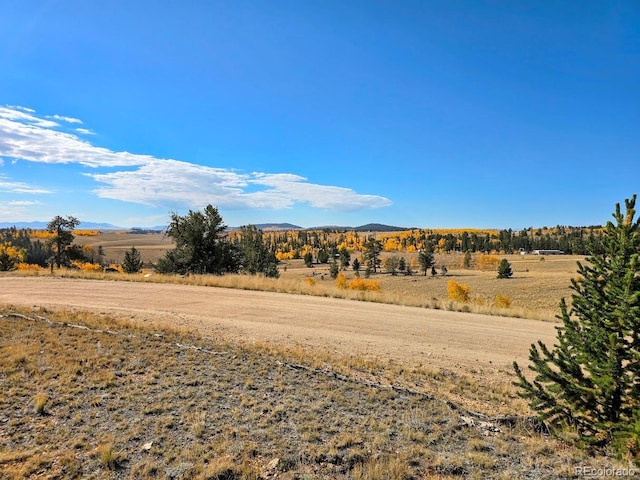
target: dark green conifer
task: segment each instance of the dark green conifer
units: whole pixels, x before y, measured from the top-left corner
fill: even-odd
[[[511,266],[507,259],[502,259],[499,264],[498,269],[498,273],[497,278],[502,279],[506,279],[511,278],[513,274]]]
[[[612,444],[618,453],[638,457],[640,453],[640,244],[639,221],[634,219],[636,195],[626,202],[626,213],[622,213],[618,203],[613,217],[616,223],[608,222],[603,240],[604,252],[590,255],[584,264],[578,262],[579,279],[572,279],[572,303],[570,308],[562,299],[559,318],[563,324],[557,328],[557,343],[551,350],[541,341],[531,346],[529,368],[536,374],[532,382],[526,378],[518,365],[514,362],[520,394],[550,427],[570,425],[577,430],[583,445],[600,446]]]

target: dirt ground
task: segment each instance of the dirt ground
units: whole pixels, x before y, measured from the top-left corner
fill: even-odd
[[[93,311],[146,323],[195,329],[205,336],[225,341],[263,342],[348,356],[358,355],[364,358],[396,362],[409,366],[420,366],[485,375],[511,370],[510,364],[516,359],[522,366],[528,364],[528,351],[531,343],[541,340],[550,346],[554,344],[555,334],[554,324],[541,321],[445,311],[320,297],[183,285],[34,277],[0,277],[0,304],[39,307],[61,307]]]

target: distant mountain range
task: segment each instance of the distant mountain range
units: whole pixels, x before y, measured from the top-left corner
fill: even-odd
[[[288,223],[262,223],[260,224],[253,224],[256,228],[265,231],[276,231],[297,230],[302,230],[303,227]],[[238,230],[242,227],[229,227],[230,230]]]
[[[12,227],[28,229],[46,229],[49,222],[33,221],[35,222],[0,222],[0,228],[10,228]],[[81,222],[77,228],[91,230],[127,230],[126,228],[120,227],[107,223]]]
[[[306,228],[289,223],[262,223],[260,224],[255,224],[256,228],[266,231],[308,230],[354,231],[363,232],[378,232],[401,231],[408,230],[408,228],[387,225],[376,223],[371,223],[356,227],[333,225],[329,225]],[[140,227],[126,228],[107,223],[81,222],[78,228],[88,230],[117,230],[164,231],[167,225],[148,227]],[[38,230],[47,228],[48,222],[33,221],[35,222],[0,222],[0,228],[9,228],[13,227]],[[241,227],[229,227],[230,230],[237,230]]]
[[[376,223],[370,223],[358,227],[334,225],[317,226],[307,228],[288,223],[263,223],[261,224],[255,224],[256,228],[266,231],[308,230],[319,230],[342,231],[375,232],[403,231],[409,229],[402,227],[392,226]],[[230,230],[236,230],[241,227],[231,227]]]

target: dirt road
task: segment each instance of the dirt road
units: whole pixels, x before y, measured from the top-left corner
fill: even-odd
[[[7,277],[0,277],[0,303],[18,306],[47,306],[68,307],[112,314],[137,321],[192,328],[207,336],[228,340],[258,341],[326,350],[334,353],[405,362],[409,365],[431,365],[436,368],[492,371],[509,368],[514,359],[526,365],[530,344],[540,339],[550,346],[555,342],[554,324],[531,320],[462,313],[308,296],[182,285],[69,279],[42,277]]]

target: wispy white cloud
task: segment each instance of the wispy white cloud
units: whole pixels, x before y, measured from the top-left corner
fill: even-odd
[[[42,202],[38,201],[24,200],[13,200],[15,201],[11,201],[7,202],[8,205],[13,206],[25,207],[28,206],[37,206],[42,205]]]
[[[36,201],[31,201],[13,200],[15,201],[1,202],[0,200],[0,219],[4,220],[8,220],[12,222],[33,221],[38,220],[42,210],[43,203]]]
[[[255,208],[286,209],[301,203],[317,208],[344,211],[351,211],[388,206],[392,201],[382,196],[360,194],[348,188],[310,183],[306,178],[290,173],[241,173],[233,169],[209,167],[172,159],[161,159],[148,155],[114,151],[96,146],[72,133],[59,130],[60,125],[50,119],[73,123],[83,123],[78,119],[55,115],[43,118],[24,108],[0,107],[0,156],[51,164],[78,164],[96,169],[128,167],[119,171],[84,173],[101,185],[93,192],[100,197],[152,206],[175,208],[179,207],[200,208],[210,203],[222,208],[235,209]],[[75,132],[83,134],[94,134],[91,130],[76,127]],[[5,188],[9,189],[10,182],[4,181]],[[20,184],[14,182],[12,188],[19,188]],[[0,190],[4,187],[0,177]]]
[[[31,125],[42,128],[50,128],[59,126],[59,124],[53,121],[37,117],[31,112],[23,108],[19,109],[7,107],[0,107],[0,118],[17,123],[27,125]]]
[[[8,180],[6,176],[0,175],[0,192],[6,192],[24,194],[46,194],[53,193],[49,190],[29,185],[23,182],[16,182]]]
[[[7,108],[26,112],[31,113],[35,113],[35,110],[27,107],[19,106],[15,106],[7,105]]]
[[[97,195],[103,198],[115,199],[152,206],[164,206],[201,207],[209,203],[220,205],[222,201],[228,206],[248,206],[241,199],[244,189],[248,184],[246,177],[231,170],[203,166],[175,160],[161,160],[155,159],[133,171],[123,171],[100,174],[87,174],[92,178],[105,186],[96,190]]]
[[[76,128],[75,131],[81,134],[86,135],[95,135],[95,132],[91,130],[84,128]]]
[[[251,183],[264,185],[270,188],[263,192],[271,197],[277,196],[289,200],[290,203],[305,202],[314,207],[342,211],[354,211],[369,208],[377,208],[391,205],[391,200],[381,196],[360,194],[349,188],[334,186],[320,185],[307,182],[306,178],[291,174],[276,174],[254,173]]]
[[[47,118],[74,124],[83,124],[82,120],[76,118],[58,115],[54,115],[45,117]]]
[[[308,203],[311,207],[342,211],[353,211],[369,208],[376,208],[391,205],[391,201],[385,197],[359,194],[351,189],[340,187],[309,183],[306,178],[291,174],[267,174],[263,173],[241,174],[230,170],[194,165],[189,163],[172,160],[158,160],[135,170],[89,175],[104,186],[95,191],[100,197],[116,199],[153,206],[170,205],[189,207],[201,207],[209,203],[229,209],[254,208],[284,209],[290,208],[299,203]],[[253,184],[267,187],[257,191],[248,191]]]
[[[91,167],[111,167],[144,165],[155,158],[149,155],[139,155],[126,152],[115,152],[106,148],[95,146],[81,139],[76,135],[55,130],[59,123],[39,118],[32,114],[11,109],[7,107],[0,107],[0,156],[12,157],[34,162],[54,164],[67,164],[76,163]]]

